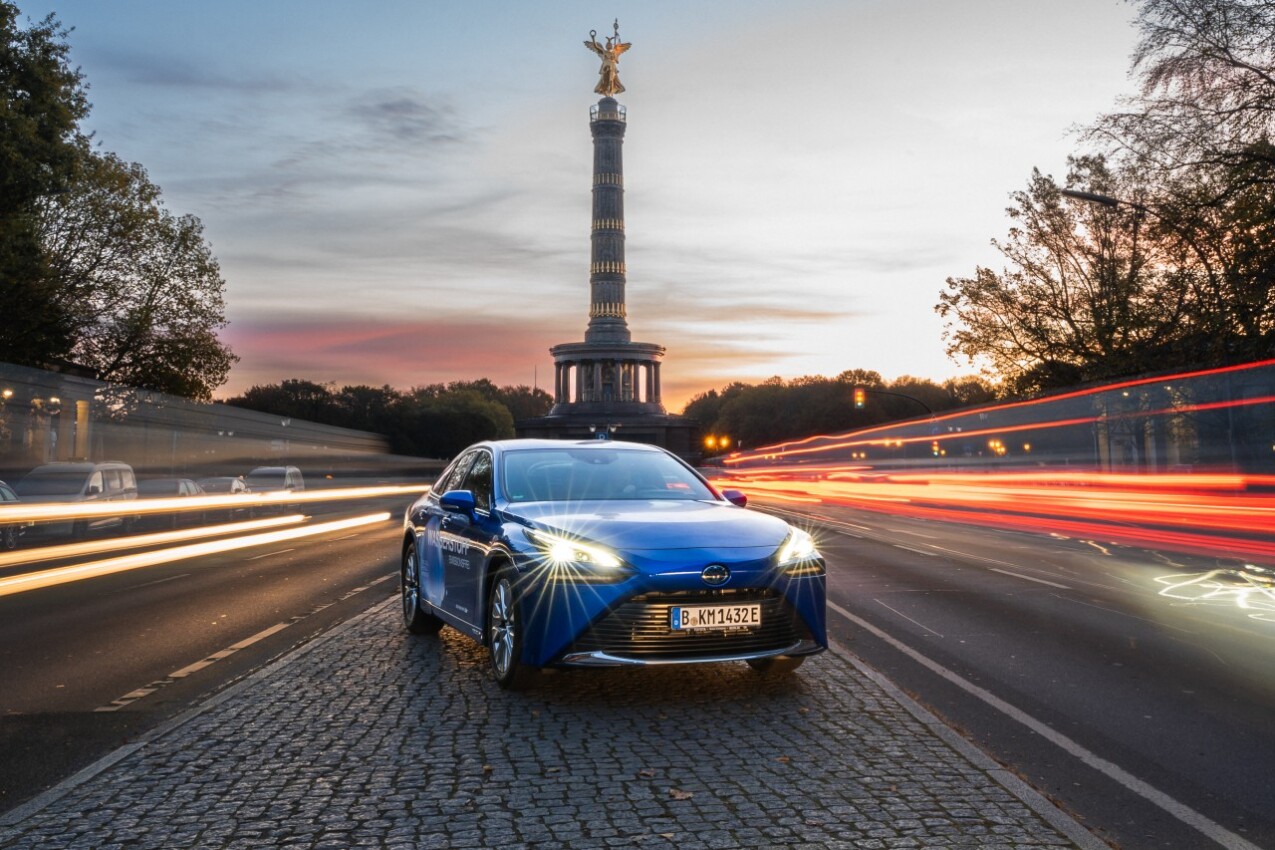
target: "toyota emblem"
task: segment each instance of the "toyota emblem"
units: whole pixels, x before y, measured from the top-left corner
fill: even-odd
[[[714,587],[723,585],[730,579],[730,571],[726,566],[719,564],[712,564],[705,567],[701,573],[701,578],[706,584]]]

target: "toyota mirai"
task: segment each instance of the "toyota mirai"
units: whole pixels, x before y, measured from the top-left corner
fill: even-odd
[[[479,443],[465,450],[448,466],[429,493],[416,500],[405,513],[400,582],[404,625],[413,634],[433,634],[446,624],[488,646],[494,678],[503,688],[521,688],[538,668],[743,661],[764,674],[783,674],[826,647],[824,562],[809,534],[779,518],[744,508],[746,498],[738,491],[717,491],[693,469],[668,451],[648,445],[599,440],[578,442],[522,439]]]

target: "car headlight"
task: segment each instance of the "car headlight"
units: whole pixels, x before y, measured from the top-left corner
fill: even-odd
[[[534,529],[526,529],[526,535],[537,547],[541,561],[554,578],[584,581],[614,581],[622,579],[627,573],[623,561],[613,552],[599,545]]]
[[[814,541],[810,534],[798,528],[790,527],[790,532],[777,554],[777,564],[786,576],[796,576],[819,575],[826,571]]]

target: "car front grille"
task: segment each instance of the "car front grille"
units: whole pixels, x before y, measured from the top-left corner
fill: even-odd
[[[681,660],[765,652],[782,649],[810,637],[809,632],[779,593],[769,589],[723,589],[674,593],[644,594],[630,599],[598,620],[571,645],[566,654],[598,652],[618,657],[646,660]],[[739,604],[761,603],[761,624],[758,628],[729,631],[673,631],[670,624],[670,608],[674,606]]]

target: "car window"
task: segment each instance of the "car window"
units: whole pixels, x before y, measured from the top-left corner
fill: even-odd
[[[273,490],[284,489],[286,477],[282,469],[260,469],[251,471],[247,478],[247,485],[255,490]]]
[[[565,501],[642,499],[675,500],[711,500],[717,498],[698,476],[676,459],[662,452],[612,449],[551,448],[508,451],[504,455],[504,488],[511,501]]]
[[[493,483],[492,464],[492,457],[488,452],[478,451],[460,489],[470,490],[474,494],[475,505],[477,509],[489,512],[491,508]]]
[[[96,487],[99,492],[104,492],[104,479],[101,470],[93,473],[89,480],[85,493],[91,492]]]
[[[473,456],[473,451],[463,454],[447,468],[436,483],[432,491],[435,495],[440,496],[450,490],[460,488],[460,482]]]
[[[17,497],[13,490],[11,490],[7,485],[0,484],[0,500],[7,501],[16,501]]]
[[[85,482],[86,471],[82,468],[78,471],[53,469],[41,470],[29,474],[16,484],[16,490],[22,496],[75,496],[80,494]]]
[[[103,477],[105,484],[105,490],[112,493],[119,492],[122,488],[122,478],[119,469],[103,470]]]

